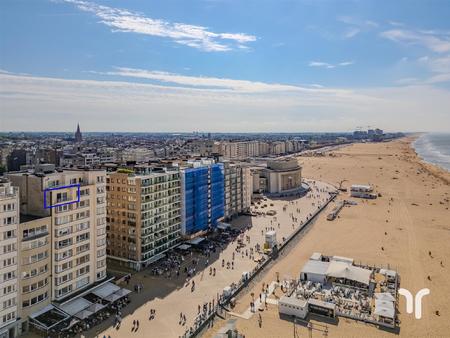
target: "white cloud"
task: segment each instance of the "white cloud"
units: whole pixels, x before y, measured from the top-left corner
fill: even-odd
[[[351,28],[346,32],[344,33],[344,37],[347,38],[351,38],[355,36],[362,31],[358,28]]]
[[[354,64],[354,61],[344,61],[336,64],[332,64],[327,62],[317,61],[311,61],[309,64],[310,67],[320,67],[324,68],[331,69],[338,67],[343,67],[348,66]]]
[[[157,81],[163,83],[168,83],[180,85],[184,87],[192,87],[216,90],[227,90],[235,92],[246,93],[273,92],[280,92],[301,91],[306,92],[312,90],[305,87],[290,85],[253,81],[222,78],[198,76],[189,76],[173,73],[159,71],[138,69],[121,67],[117,67],[115,71],[100,73],[107,75],[147,79]]]
[[[362,20],[358,18],[349,16],[339,16],[336,20],[347,25],[347,30],[343,33],[342,37],[345,39],[349,39],[354,37],[360,33],[365,31],[369,31],[380,26],[376,22],[369,20]]]
[[[128,10],[99,5],[91,2],[79,0],[61,0],[74,5],[80,10],[92,13],[100,19],[100,22],[110,27],[115,31],[124,32],[130,32],[160,37],[168,38],[179,44],[210,52],[222,52],[231,50],[235,48],[245,48],[247,43],[256,41],[256,37],[252,35],[241,33],[216,33],[211,31],[206,27],[181,23],[174,23],[159,19],[154,19]]]
[[[363,89],[313,88],[281,91],[276,87],[271,91],[249,91],[247,86],[253,87],[251,83],[243,85],[226,85],[227,89],[188,88],[170,85],[161,85],[116,81],[76,80],[0,74],[0,98],[2,109],[0,128],[4,131],[11,130],[69,130],[79,121],[85,130],[96,131],[188,131],[196,130],[249,132],[306,131],[350,131],[357,125],[375,125],[386,130],[425,130],[444,131],[450,124],[450,98],[449,91],[427,85]],[[176,85],[184,80],[169,78]]]
[[[394,30],[383,31],[380,35],[385,38],[393,41],[401,43],[418,45],[426,48],[434,52],[441,53],[450,51],[450,40],[449,36],[442,34],[435,34],[435,32],[430,31],[426,32],[424,31],[417,31],[401,29],[392,29]]]

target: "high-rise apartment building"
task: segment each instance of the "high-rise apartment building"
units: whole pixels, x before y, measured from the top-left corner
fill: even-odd
[[[0,336],[5,338],[14,337],[18,334],[18,306],[17,302],[18,296],[18,241],[19,211],[19,192],[17,188],[12,186],[6,179],[0,180],[0,255]]]
[[[243,212],[248,211],[250,207],[252,191],[253,190],[251,173],[249,167],[238,163],[232,163],[228,161],[223,162],[224,168],[224,192],[225,196],[224,203],[224,215],[225,219],[230,219],[238,215]]]
[[[22,282],[22,287],[27,291],[27,285],[33,290],[44,287],[46,275],[45,261],[50,255],[51,287],[51,300],[61,301],[93,284],[106,278],[106,172],[102,170],[81,170],[73,169],[56,171],[52,165],[37,166],[34,172],[20,172],[7,174],[13,185],[19,187],[20,195],[20,210],[22,214],[46,218],[42,220],[35,220],[30,224],[24,224],[21,236],[21,245],[27,248],[29,237],[34,241],[28,248],[34,251],[29,253],[22,252],[23,263],[27,261],[34,266],[27,269],[26,264],[21,267],[24,277],[28,272],[33,281],[30,285]],[[46,251],[46,238],[50,242],[51,252]],[[22,307],[28,307],[24,291]],[[35,304],[35,300],[31,299],[29,305]],[[36,300],[42,302],[44,296]],[[38,282],[35,289],[34,281]]]
[[[214,228],[217,224],[218,220],[224,216],[224,168],[222,163],[215,163],[203,160],[189,163],[192,167],[181,169],[181,175],[182,207],[182,234],[185,236],[191,236],[197,233]]]
[[[24,332],[29,330],[28,320],[29,316],[37,312],[50,303],[51,299],[52,257],[51,258],[52,248],[51,231],[52,227],[51,222],[51,216],[43,217],[38,217],[21,215],[20,226],[18,237],[19,241],[19,251],[18,300],[18,309],[21,319],[21,331]]]
[[[163,256],[164,252],[174,247],[179,242],[181,226],[181,201],[180,174],[178,170],[168,170],[154,171],[150,168],[143,167],[135,172],[124,170],[108,174],[107,183],[107,198],[108,204],[107,227],[107,246],[108,258],[132,269],[138,270]]]

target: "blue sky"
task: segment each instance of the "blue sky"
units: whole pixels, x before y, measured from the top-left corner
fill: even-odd
[[[387,130],[425,131],[450,131],[450,1],[288,1],[276,0],[242,1],[234,0],[160,1],[2,0],[0,4],[0,70],[1,130],[69,130],[79,121],[85,130],[100,131],[349,131],[358,126],[375,125]]]

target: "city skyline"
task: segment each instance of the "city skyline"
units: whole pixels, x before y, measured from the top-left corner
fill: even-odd
[[[40,0],[31,3],[24,1],[5,1],[0,4],[0,42],[1,46],[0,69],[1,131],[70,131],[71,126],[79,122],[83,131],[128,132],[189,132],[197,130],[216,132],[350,132],[358,126],[372,125],[388,131],[447,131],[450,124],[450,25],[447,21],[450,5],[443,1],[410,4],[407,0],[380,5],[374,1],[317,1],[281,2],[193,1],[188,4],[178,1],[157,3],[114,1]]]

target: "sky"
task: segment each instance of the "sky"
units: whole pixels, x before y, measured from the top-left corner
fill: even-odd
[[[1,0],[0,5],[0,131],[72,131],[79,122],[83,131],[186,132],[194,131],[225,132],[346,132],[361,128],[378,127],[387,131],[425,131],[450,132],[450,0],[419,0],[331,1],[319,0],[177,0],[152,1],[136,0]]]

